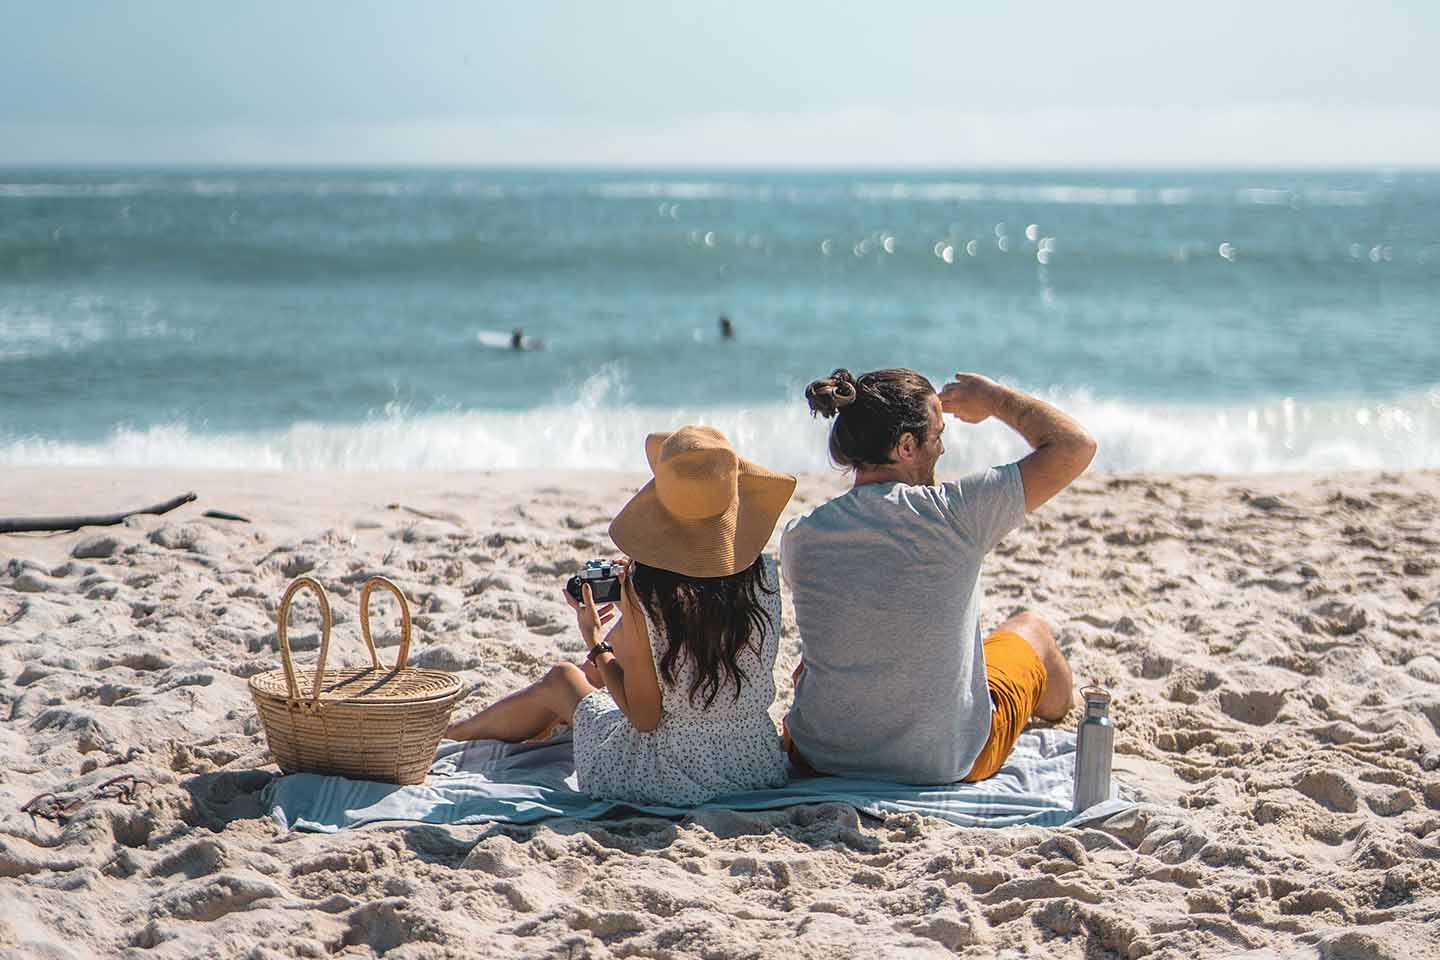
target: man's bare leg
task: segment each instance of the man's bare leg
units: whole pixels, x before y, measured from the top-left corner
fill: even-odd
[[[1065,656],[1060,650],[1050,627],[1044,618],[1031,611],[1023,611],[1001,624],[999,630],[1013,632],[1024,638],[1040,658],[1046,669],[1048,680],[1034,711],[1035,716],[1051,722],[1062,721],[1076,701],[1073,675]]]

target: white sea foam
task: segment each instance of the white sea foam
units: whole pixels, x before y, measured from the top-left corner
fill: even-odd
[[[0,306],[0,360],[15,360],[85,348],[107,339],[110,335],[110,328],[102,317],[98,315],[87,298],[74,298],[75,312],[62,318],[24,307]]]
[[[96,197],[119,197],[136,195],[147,189],[143,183],[131,182],[115,182],[111,183],[0,183],[0,198],[27,199],[58,199]]]
[[[653,199],[699,199],[732,198],[767,199],[773,194],[772,188],[759,184],[748,184],[707,181],[656,180],[652,181],[619,181],[594,184],[586,188],[586,192],[597,197],[620,199],[646,198]]]
[[[1196,195],[1195,191],[1180,187],[1162,188],[1082,185],[1057,183],[1020,184],[968,182],[964,181],[924,182],[897,181],[890,183],[859,183],[850,187],[850,195],[857,199],[878,201],[903,200],[942,202],[990,202],[1050,205],[1130,206],[1145,205],[1180,205],[1192,202]]]
[[[0,183],[0,199],[60,199],[128,197],[142,195],[188,194],[205,197],[260,196],[351,196],[394,196],[423,193],[427,188],[426,184],[400,180],[375,180],[359,178],[322,179],[318,178],[191,178],[175,180],[158,176],[134,181],[58,183]],[[481,185],[480,190],[496,190],[501,188]],[[457,187],[450,192],[461,192]]]
[[[120,428],[97,443],[75,443],[36,438],[0,438],[0,465],[306,470],[313,469],[368,470],[561,469],[644,470],[641,440],[646,433],[690,423],[708,423],[725,431],[744,455],[773,467],[795,471],[829,470],[825,454],[826,422],[811,419],[801,404],[727,408],[657,408],[605,405],[598,390],[575,404],[508,412],[465,412],[413,415],[396,409],[358,424],[301,423],[276,431],[215,433],[178,423],[142,429]],[[1440,468],[1440,390],[1440,386],[1379,403],[1372,401],[1306,403],[1283,399],[1271,403],[1225,407],[1161,407],[1092,399],[1084,393],[1069,392],[1051,397],[1095,433],[1100,443],[1097,471],[1209,472],[1230,473]],[[953,473],[1017,458],[1027,450],[1020,438],[992,421],[979,427],[951,424],[942,470]]]
[[[0,362],[14,362],[45,356],[89,349],[112,340],[125,341],[170,339],[191,341],[196,337],[193,330],[172,325],[168,320],[156,317],[156,304],[152,301],[141,302],[126,314],[113,309],[100,296],[72,296],[63,312],[50,312],[19,306],[0,305]]]
[[[179,180],[158,176],[110,182],[0,183],[0,199],[128,197],[133,195],[178,193],[209,197],[256,196],[398,196],[436,192],[485,198],[519,198],[576,192],[605,200],[662,199],[676,200],[739,199],[763,201],[779,198],[792,203],[813,203],[850,197],[858,200],[968,203],[987,202],[1050,205],[1114,206],[1183,205],[1197,202],[1242,205],[1285,205],[1303,199],[1311,206],[1365,206],[1372,200],[1369,191],[1309,187],[1299,194],[1288,189],[1250,187],[1231,191],[1177,186],[1158,186],[910,180],[775,185],[753,181],[673,179],[605,180],[572,184],[498,183],[472,177],[438,178],[431,180],[372,179],[365,177],[198,177]]]
[[[1315,189],[1308,189],[1305,194],[1307,202],[1313,206],[1341,206],[1345,207],[1366,206],[1370,201],[1370,192],[1362,190]]]

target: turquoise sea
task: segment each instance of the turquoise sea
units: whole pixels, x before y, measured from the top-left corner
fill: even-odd
[[[914,366],[939,381],[959,370],[981,371],[1061,403],[1101,439],[1100,469],[1225,472],[1440,467],[1440,174],[1399,172],[778,172],[55,170],[0,170],[0,463],[299,469],[643,468],[643,433],[691,421],[719,424],[746,454],[780,469],[824,469],[823,426],[806,415],[804,383],[837,367]],[[999,460],[1023,449],[1005,429],[990,425],[948,434],[952,470]],[[508,341],[518,327],[546,349],[514,352]],[[735,339],[719,338],[719,315],[733,318]]]

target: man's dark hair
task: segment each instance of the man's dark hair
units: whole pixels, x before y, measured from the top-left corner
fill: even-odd
[[[830,377],[813,381],[804,391],[812,413],[835,420],[829,436],[829,453],[834,462],[844,467],[879,466],[892,463],[891,453],[905,433],[912,433],[917,444],[925,444],[930,430],[929,399],[936,391],[928,379],[913,370],[902,368],[883,369],[866,373],[857,378],[844,368],[834,371]]]

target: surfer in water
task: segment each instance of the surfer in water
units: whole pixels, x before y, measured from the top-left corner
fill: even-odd
[[[720,337],[727,340],[734,339],[735,333],[733,325],[728,315],[722,314],[718,320]]]
[[[508,336],[498,331],[480,331],[477,335],[477,340],[484,346],[491,348],[503,348],[515,351],[525,351],[544,350],[546,346],[545,339],[527,336],[523,328],[515,328]]]

